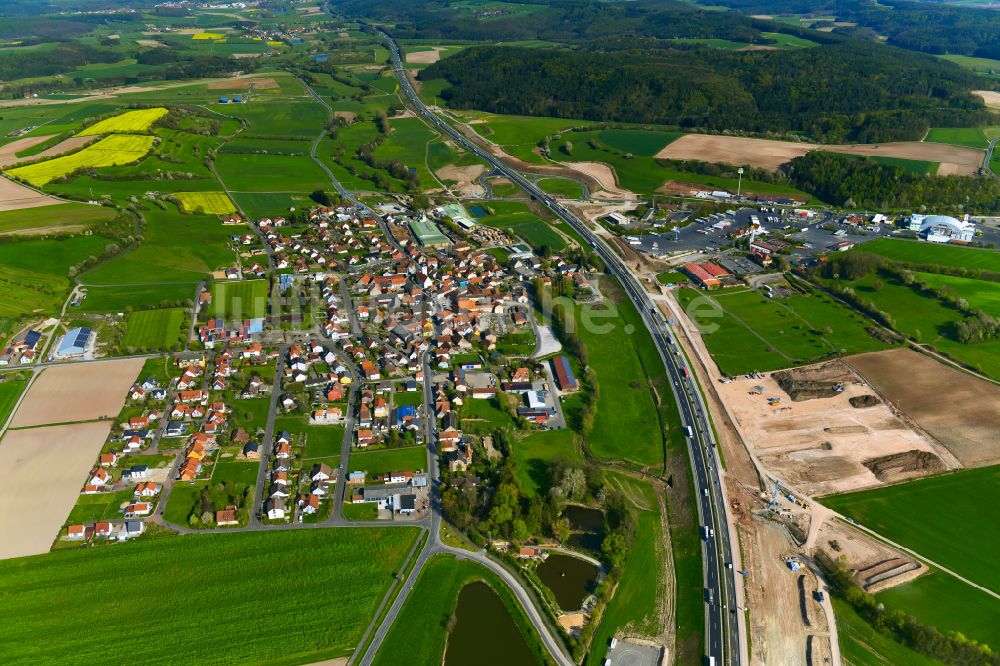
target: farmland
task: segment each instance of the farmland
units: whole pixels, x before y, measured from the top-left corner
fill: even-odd
[[[168,308],[170,309],[137,311],[128,315],[123,345],[127,348],[148,349],[169,349],[175,346],[182,346],[186,333],[186,323],[188,319],[185,309],[180,308]]]
[[[88,136],[114,133],[131,133],[144,132],[150,128],[152,124],[169,113],[166,108],[160,107],[156,108],[132,110],[100,121],[86,128],[77,134],[77,136]]]
[[[974,148],[983,149],[987,147],[988,142],[981,129],[977,128],[931,128],[923,141],[949,144]]]
[[[860,279],[844,284],[855,290],[858,296],[874,304],[877,308],[890,314],[894,320],[893,327],[899,332],[926,344],[987,375],[1000,378],[1000,341],[991,340],[973,344],[962,344],[955,336],[955,323],[964,316],[961,312],[944,304],[939,300],[903,283],[894,277],[869,275]]]
[[[5,424],[13,409],[18,399],[23,392],[27,385],[28,375],[20,373],[8,373],[3,376],[4,381],[0,382],[0,428]]]
[[[211,288],[212,300],[208,310],[211,315],[228,319],[237,319],[263,317],[266,313],[268,289],[268,283],[264,280],[254,280],[235,282],[219,282],[213,283]]]
[[[625,563],[623,574],[613,597],[602,615],[600,624],[594,634],[587,663],[596,666],[602,664],[610,639],[619,631],[627,631],[629,635],[656,638],[662,634],[661,611],[665,593],[663,572],[666,566],[661,538],[663,528],[657,499],[650,485],[620,474],[608,473],[612,485],[621,489],[638,513],[634,539]]]
[[[910,265],[926,264],[957,268],[979,269],[1000,272],[1000,252],[992,250],[965,248],[959,246],[895,239],[878,238],[852,251],[876,254],[897,262]]]
[[[329,180],[324,172],[307,156],[263,155],[252,155],[221,153],[216,160],[215,165],[222,180],[230,190],[240,192],[308,192],[329,187]]]
[[[61,306],[70,287],[68,269],[92,255],[99,255],[110,241],[100,236],[80,236],[59,240],[28,240],[0,245],[0,317],[17,317],[34,312],[49,312]]]
[[[420,573],[416,583],[375,658],[375,665],[386,666],[405,663],[424,664],[438,664],[443,662],[446,643],[460,591],[468,583],[479,580],[486,582],[500,597],[535,657],[538,663],[548,663],[548,658],[533,627],[505,584],[488,569],[468,560],[456,560],[452,555],[437,555],[428,562]],[[489,640],[488,634],[483,634],[484,643]],[[492,646],[495,651],[503,646]]]
[[[877,631],[855,612],[850,605],[834,596],[832,600],[836,618],[840,649],[845,662],[857,666],[883,666],[887,664],[907,664],[913,666],[940,666],[940,662],[928,658],[898,643]]]
[[[565,248],[567,244],[564,238],[549,225],[530,212],[526,204],[515,202],[493,202],[489,203],[490,214],[476,220],[482,224],[506,230],[521,237],[536,249],[546,246],[557,252]]]
[[[114,209],[107,207],[73,203],[54,202],[54,204],[35,208],[28,215],[22,210],[0,211],[0,235],[27,235],[57,232],[63,233],[73,231],[80,231],[115,217]]]
[[[393,471],[425,471],[428,465],[427,458],[427,449],[422,446],[413,446],[405,448],[366,452],[352,451],[349,462],[349,471],[365,471],[369,479],[374,476]]]
[[[141,245],[100,265],[81,276],[85,284],[104,285],[173,282],[198,282],[214,271],[225,268],[234,262],[235,256],[229,245],[232,232],[215,217],[180,213],[175,210],[161,210],[155,208],[142,212],[146,222]]]
[[[187,212],[222,215],[235,212],[235,207],[230,199],[222,192],[178,192],[173,195],[178,201],[182,209]]]
[[[828,497],[823,500],[824,504],[924,556],[990,589],[1000,590],[1000,570],[993,566],[994,554],[1000,550],[1000,535],[997,531],[980,529],[982,507],[996,505],[1000,500],[1000,466],[992,466],[937,476],[872,490]]]
[[[680,303],[701,329],[705,343],[722,372],[734,376],[754,371],[769,371],[818,361],[832,356],[878,350],[887,347],[865,331],[869,324],[865,318],[819,292],[800,293],[783,299],[768,299],[757,292],[749,290],[729,290],[710,295],[691,288],[682,288],[678,293]]]
[[[0,659],[9,665],[46,663],[87,664],[101,660],[123,626],[130,626],[131,658],[151,663],[206,664],[300,663],[349,655],[369,622],[417,534],[416,528],[370,529],[308,530],[173,537],[139,542],[123,547],[70,550],[0,563],[0,586],[8,591],[2,611],[6,639],[0,649]],[[157,601],[143,612],[143,622],[135,622],[135,606],[93,581],[115,579],[121,572],[142,569],[143,595]],[[338,603],[316,605],[314,596],[317,580],[337,591]],[[283,613],[260,613],[260,599],[283,599]],[[177,641],[178,635],[197,636],[198,640]],[[289,615],[295,616],[295,631],[289,631]],[[46,641],[34,640],[40,635],[49,635]],[[58,623],[58,633],[47,631]]]
[[[152,284],[151,285],[120,287],[88,287],[86,298],[75,310],[79,312],[94,313],[123,312],[130,307],[139,308],[168,304],[173,305],[193,299],[195,292],[195,284]]]
[[[84,148],[78,152],[7,171],[10,175],[20,178],[36,186],[42,186],[54,180],[75,172],[83,168],[96,168],[127,164],[137,161],[146,155],[153,146],[154,137],[143,135],[115,135],[108,136]]]

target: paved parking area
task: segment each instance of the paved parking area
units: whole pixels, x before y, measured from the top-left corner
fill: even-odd
[[[661,649],[647,646],[643,646],[619,641],[614,649],[609,650],[607,657],[610,659],[611,666],[657,666],[660,662],[660,657]]]

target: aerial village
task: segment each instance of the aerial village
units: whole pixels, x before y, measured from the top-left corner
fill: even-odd
[[[460,207],[432,210],[433,219],[394,205],[381,219],[353,205],[312,207],[305,219],[265,218],[248,223],[252,231],[232,237],[236,244],[259,248],[244,255],[243,275],[268,275],[265,259],[275,271],[265,316],[233,319],[213,315],[211,290],[199,293],[190,350],[148,360],[126,396],[125,405],[81,492],[81,498],[65,526],[62,545],[126,540],[165,529],[185,531],[348,520],[399,521],[419,519],[428,515],[432,479],[454,486],[478,486],[477,458],[501,456],[490,435],[497,417],[510,419],[524,431],[566,428],[560,399],[580,388],[570,363],[532,301],[533,286],[567,279],[585,299],[596,293],[587,268],[555,256],[542,261],[498,230],[476,227]],[[505,267],[488,250],[507,247],[512,256]]]

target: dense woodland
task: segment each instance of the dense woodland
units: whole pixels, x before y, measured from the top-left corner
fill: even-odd
[[[877,3],[861,0],[704,0],[703,4],[728,7],[750,14],[808,14],[816,16],[835,16],[838,21],[858,23],[857,27],[837,27],[833,32],[875,39],[879,34],[887,37],[889,43],[904,48],[938,54],[960,54],[1000,59],[1000,13],[993,9],[934,2],[918,2],[910,0],[881,0]]]
[[[880,164],[871,160],[845,155],[815,151],[804,156],[793,159],[787,167],[788,178],[795,186],[816,196],[825,202],[840,205],[880,208],[914,208],[922,206],[944,211],[960,212],[967,208],[983,212],[994,212],[1000,209],[1000,182],[995,178],[952,176],[930,177],[913,173],[896,166]]]
[[[977,76],[937,59],[864,42],[845,43],[799,50],[740,52],[694,47],[684,48],[654,40],[606,40],[590,44],[588,50],[560,50],[510,47],[470,48],[422,70],[420,79],[445,78],[453,85],[441,94],[453,106],[502,113],[628,122],[674,124],[686,128],[804,133],[816,140],[826,142],[874,142],[920,138],[930,126],[969,126],[986,124],[990,117],[980,100],[967,92],[981,82]]]

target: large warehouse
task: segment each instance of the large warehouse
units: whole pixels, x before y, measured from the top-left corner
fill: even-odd
[[[918,233],[921,237],[930,242],[944,243],[953,242],[972,242],[976,229],[975,225],[969,221],[967,214],[961,221],[949,216],[941,215],[925,215],[913,214],[910,219],[909,229]]]
[[[81,327],[70,330],[61,340],[55,353],[55,358],[71,358],[82,357],[86,351],[92,335],[91,329],[85,327]]]

